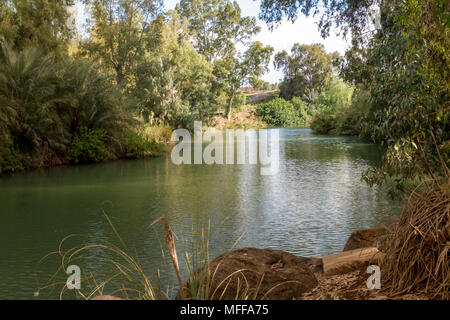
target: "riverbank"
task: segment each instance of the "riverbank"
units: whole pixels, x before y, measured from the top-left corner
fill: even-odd
[[[267,124],[258,116],[255,105],[249,105],[251,104],[243,106],[238,110],[231,114],[231,119],[229,120],[225,117],[221,115],[217,116],[213,119],[213,123],[211,127],[219,130],[223,131],[227,129],[241,129],[245,130],[266,128]]]
[[[248,248],[227,252],[217,257],[210,262],[203,274],[207,274],[209,288],[207,292],[213,292],[207,299],[228,299],[311,300],[428,300],[436,298],[432,292],[409,289],[399,294],[390,290],[391,286],[385,279],[386,275],[381,271],[379,280],[375,279],[376,273],[368,267],[385,268],[385,253],[390,251],[390,243],[392,236],[400,226],[405,224],[405,217],[402,222],[398,216],[393,216],[383,223],[375,225],[365,230],[358,230],[351,234],[347,241],[343,251],[318,258],[309,258],[299,257],[280,250]],[[183,295],[179,292],[176,299],[188,299],[193,297]],[[184,286],[189,293],[192,285],[189,279]],[[200,284],[196,276],[196,285]],[[380,286],[375,287],[378,280]],[[441,283],[445,287],[449,283]]]
[[[170,140],[172,129],[167,126],[163,126],[144,124],[140,124],[127,132],[122,141],[109,137],[100,132],[94,133],[83,132],[80,136],[76,138],[71,149],[66,152],[58,154],[52,153],[44,158],[35,158],[22,154],[16,152],[12,155],[8,157],[0,153],[0,176],[5,175],[10,175],[15,173],[67,165],[78,165],[107,162],[128,159],[141,159],[161,156],[165,154],[170,150],[172,143]],[[15,158],[13,164],[11,158]]]

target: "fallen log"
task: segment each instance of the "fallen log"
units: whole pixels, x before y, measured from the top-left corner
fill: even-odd
[[[379,264],[383,258],[384,254],[375,247],[371,247],[367,248],[361,248],[328,255],[322,258],[323,262],[323,268],[324,274],[329,275],[344,273],[354,270],[362,266],[370,263]]]

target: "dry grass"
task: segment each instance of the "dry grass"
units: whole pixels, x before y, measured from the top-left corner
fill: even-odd
[[[140,129],[141,134],[148,139],[152,140],[150,141],[155,141],[159,143],[169,143],[171,138],[172,130],[169,126],[158,126],[154,125],[144,124]]]
[[[421,192],[413,191],[406,200],[404,210],[397,227],[389,240],[389,245],[386,249],[386,255],[382,265],[384,285],[390,295],[402,295],[408,293],[424,294],[434,299],[450,299],[450,194],[449,183],[445,184],[437,184],[433,187],[428,186],[426,190]]]

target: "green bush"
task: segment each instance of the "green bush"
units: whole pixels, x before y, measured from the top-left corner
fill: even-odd
[[[311,127],[314,132],[323,134],[327,134],[332,131],[337,129],[336,128],[336,116],[335,114],[322,112],[315,115],[311,123]]]
[[[106,131],[102,130],[90,130],[83,126],[79,135],[76,135],[69,150],[69,159],[75,163],[85,163],[94,162],[96,163],[105,161],[110,158],[110,154],[105,145],[105,140],[107,139],[107,135]]]
[[[0,174],[4,172],[12,172],[23,167],[22,166],[21,156],[14,146],[9,145],[9,146],[0,147]]]
[[[241,112],[246,104],[246,95],[242,92],[238,92],[235,96],[233,102],[233,108],[235,112]]]
[[[354,86],[353,86],[338,78],[334,78],[326,89],[326,90],[320,93],[314,103],[318,105],[326,106],[325,108],[333,112],[338,112],[344,109],[349,107],[351,103],[354,90]]]
[[[307,105],[299,99],[294,101],[288,101],[282,98],[275,98],[264,103],[257,105],[257,112],[267,124],[274,126],[283,127],[296,127],[307,126],[308,124],[309,117],[306,111]]]
[[[345,99],[340,102],[333,94],[328,101],[335,101],[333,104],[317,106],[317,110],[319,110],[313,118],[311,125],[313,132],[327,134],[337,134],[354,136],[358,135],[365,136],[367,135],[361,131],[362,123],[366,118],[369,106],[369,96],[367,92],[359,88],[352,97],[351,103],[349,106],[342,103]]]
[[[124,140],[126,144],[125,147],[125,157],[133,159],[142,158],[148,155],[154,156],[161,155],[164,151],[164,142],[160,141],[160,137],[154,137],[146,136],[144,132],[132,131],[126,133]]]

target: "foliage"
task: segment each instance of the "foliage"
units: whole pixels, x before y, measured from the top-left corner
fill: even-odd
[[[161,155],[164,151],[164,147],[165,141],[160,141],[161,135],[153,137],[146,134],[145,128],[139,128],[139,127],[135,130],[131,130],[126,132],[126,136],[123,140],[125,145],[125,157],[134,159],[138,158],[142,158],[149,155],[153,156],[157,156]]]
[[[20,153],[11,145],[1,145],[0,148],[0,174],[4,172],[14,172],[15,170],[22,169],[22,161]]]
[[[264,73],[268,71],[268,66],[273,50],[273,48],[269,46],[264,46],[261,42],[257,41],[252,43],[241,59],[235,58],[228,58],[218,61],[216,65],[216,71],[217,83],[228,96],[228,104],[227,117],[229,121],[236,94],[240,87],[246,83],[254,84],[259,83],[259,79]]]
[[[341,111],[349,107],[352,101],[353,91],[354,93],[354,87],[351,85],[338,78],[333,78],[330,83],[328,87],[318,95],[316,99],[311,101],[314,104],[325,106],[326,109],[334,112]]]
[[[40,49],[30,47],[18,52],[11,49],[6,42],[2,40],[0,55],[0,100],[2,107],[0,111],[0,132],[6,145],[2,147],[2,170],[14,170],[15,168],[41,166],[64,162],[68,159],[74,159],[74,150],[90,152],[88,147],[82,145],[82,128],[95,132],[101,131],[120,148],[121,143],[117,139],[123,130],[129,130],[129,119],[124,113],[122,96],[98,67],[84,60],[74,60],[68,57],[61,57],[57,63],[52,55],[47,55]],[[106,158],[102,149],[95,147],[95,152],[100,156],[89,154],[80,161],[99,161]],[[76,161],[83,156],[76,154]],[[113,147],[106,152],[114,153]]]
[[[449,32],[447,16],[442,14],[445,5],[443,1],[410,1],[404,2],[394,1],[384,8],[382,23],[382,28],[372,40],[368,59],[372,76],[370,80],[371,106],[371,113],[366,130],[372,133],[371,138],[382,145],[385,151],[382,165],[375,170],[369,171],[365,178],[372,183],[383,182],[389,176],[398,175],[399,183],[419,174],[437,176],[442,176],[441,162],[449,163],[450,156],[449,143],[449,108],[448,67],[450,63]]]
[[[0,101],[4,110],[6,128],[15,146],[20,152],[41,153],[43,149],[50,148],[60,151],[64,151],[64,145],[67,141],[63,132],[62,124],[54,109],[54,104],[57,98],[56,93],[58,81],[57,70],[50,55],[46,55],[42,50],[31,47],[18,52],[11,49],[5,41],[0,41]]]
[[[237,2],[228,0],[181,0],[176,9],[179,13],[181,18],[188,20],[190,32],[193,36],[195,47],[199,53],[203,54],[210,63],[220,59],[234,55],[235,51],[235,45],[250,40],[251,36],[259,32],[260,30],[256,23],[256,18],[252,17],[242,17],[240,8]]]
[[[64,126],[67,130],[69,140],[75,135],[81,133],[81,128],[85,127],[91,130],[103,130],[107,132],[109,136],[118,136],[122,130],[128,127],[128,120],[124,110],[126,103],[117,87],[111,84],[111,79],[103,73],[100,67],[83,59],[73,59],[67,58],[62,66],[61,75],[61,80],[58,86],[58,94],[60,97],[56,103],[56,110]]]
[[[107,69],[114,73],[118,85],[125,88],[133,78],[137,62],[144,53],[146,38],[149,34],[145,32],[149,25],[152,18],[156,17],[161,11],[162,1],[158,0],[136,0],[132,1],[122,0],[86,0],[92,12],[92,17],[89,22],[90,26],[89,31],[91,35],[87,40],[82,43],[82,53],[103,63]]]
[[[284,79],[280,86],[280,96],[286,99],[291,99],[295,96],[300,97],[304,97],[308,92],[308,90],[313,90],[319,93],[326,89],[331,81],[333,68],[332,62],[334,61],[336,54],[332,55],[325,52],[323,45],[319,44],[307,45],[294,44],[291,50],[291,56],[284,50],[275,55],[274,66],[278,69],[283,70],[284,75]]]
[[[275,98],[268,101],[257,105],[257,112],[262,118],[265,122],[272,126],[283,127],[299,127],[308,125],[309,121],[309,116],[307,112],[307,104],[299,99],[293,99],[292,101],[288,101],[282,98]]]
[[[70,20],[69,8],[73,5],[73,0],[67,0],[58,1],[48,0],[15,0],[11,1],[7,0],[0,0],[0,35],[4,36],[7,42],[11,44],[12,48],[19,51],[31,46],[38,47],[46,53],[55,53],[58,55],[63,54],[73,33],[73,26]]]
[[[329,111],[316,117],[316,127],[323,131],[352,132],[359,130],[361,135],[368,137],[383,146],[383,159],[379,167],[368,171],[364,178],[371,183],[380,183],[395,176],[398,187],[419,175],[443,176],[441,160],[448,164],[450,152],[448,115],[449,111],[448,67],[450,58],[449,53],[449,30],[448,1],[430,0],[422,1],[410,0],[380,1],[380,28],[371,31],[367,28],[370,24],[371,17],[370,10],[375,1],[362,1],[344,0],[328,2],[324,1],[288,1],[264,0],[262,6],[261,17],[270,22],[279,21],[285,15],[293,19],[297,17],[298,8],[305,14],[321,14],[321,30],[326,35],[332,26],[340,27],[345,32],[351,32],[353,47],[347,53],[340,73],[344,79],[360,86],[369,92],[370,97],[364,100],[370,105],[359,110],[356,102],[349,108]],[[325,7],[324,11],[314,10],[319,3]]]
[[[324,134],[331,133],[354,135],[359,135],[359,123],[361,115],[359,111],[364,109],[360,109],[361,98],[357,98],[358,95],[353,95],[354,87],[351,85],[338,78],[334,78],[331,82],[327,89],[310,102],[315,108],[316,113],[315,113],[311,123],[311,127],[315,132]]]
[[[329,112],[323,112],[316,115],[315,115],[311,123],[311,128],[314,132],[322,134],[327,134],[331,132],[336,130],[336,115]]]
[[[372,8],[379,3],[379,0],[336,0],[332,1],[324,0],[261,0],[261,7],[260,18],[273,26],[280,22],[285,17],[292,21],[297,20],[299,11],[306,16],[315,15],[319,15],[319,22],[318,27],[324,37],[329,35],[332,28],[336,28],[345,36],[350,32],[354,39],[360,39],[364,37],[364,32],[371,26],[371,18]]]
[[[248,43],[252,36],[258,33],[260,29],[254,17],[242,17],[240,8],[237,2],[228,0],[200,0],[188,1],[182,0],[176,7],[183,21],[188,21],[190,32],[194,41],[195,47],[213,66],[213,72],[216,80],[211,84],[215,97],[216,103],[220,106],[226,105],[226,112],[228,120],[230,120],[236,94],[238,89],[247,82],[255,86],[263,85],[260,78],[266,71],[273,50],[270,46],[265,47],[259,42]],[[248,48],[242,56],[235,50],[238,43]]]
[[[139,102],[139,111],[147,121],[153,120],[159,123],[167,123],[174,127],[180,126],[185,127],[192,126],[193,119],[201,120],[208,122],[215,112],[215,107],[211,91],[212,67],[203,56],[198,53],[188,41],[179,38],[177,34],[178,25],[176,20],[165,21],[161,16],[151,24],[151,30],[157,30],[160,37],[159,41],[154,41],[151,50],[146,53],[137,69],[136,85],[135,94]]]
[[[106,148],[105,143],[107,136],[106,131],[102,130],[90,130],[86,127],[82,127],[79,135],[76,135],[69,150],[68,155],[69,159],[75,163],[102,162],[108,160],[109,156],[109,152]]]

